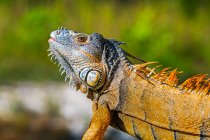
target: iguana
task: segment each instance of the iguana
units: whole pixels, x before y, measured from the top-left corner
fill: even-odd
[[[171,71],[165,68],[160,72],[156,73],[155,68],[150,68],[148,65],[154,62],[145,62],[135,65],[130,62],[128,57],[132,56],[122,49],[120,45],[125,43],[112,39],[106,39],[101,34],[93,33],[89,35],[72,31],[62,27],[52,32],[48,41],[50,45],[49,52],[61,68],[61,74],[66,73],[65,80],[70,79],[70,84],[83,92],[87,93],[87,97],[93,101],[93,116],[88,129],[84,135],[82,140],[101,140],[106,130],[109,125],[113,127],[140,139],[147,140],[161,140],[165,139],[184,140],[199,140],[210,139],[210,79],[207,79],[207,74],[201,74],[191,77],[181,84],[177,85],[178,81],[177,74],[179,73],[176,69]]]

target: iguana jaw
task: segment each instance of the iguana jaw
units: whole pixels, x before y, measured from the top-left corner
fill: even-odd
[[[58,43],[55,39],[51,38],[48,41],[50,45],[50,47],[49,52],[50,50],[49,56],[51,56],[51,60],[53,60],[57,63],[60,68],[61,75],[65,74],[64,73],[66,74],[65,80],[66,82],[68,78],[70,79],[73,72],[74,72],[71,65],[70,64],[63,55],[59,53],[59,52],[55,50],[55,45],[59,46],[57,45],[61,46],[63,44]]]

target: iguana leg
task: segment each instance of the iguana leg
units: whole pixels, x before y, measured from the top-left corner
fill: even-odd
[[[104,105],[100,106],[98,106],[98,109],[94,112],[93,117],[91,121],[90,125],[88,129],[84,135],[82,139],[83,140],[102,140],[105,132],[107,128],[109,125],[111,118],[110,111],[105,103]]]

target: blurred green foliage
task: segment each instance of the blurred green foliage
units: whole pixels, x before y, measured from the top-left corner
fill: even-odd
[[[48,40],[50,32],[60,26],[65,26],[73,30],[89,33],[96,32],[100,33],[109,38],[115,38],[122,41],[127,42],[128,45],[122,47],[128,52],[147,61],[158,61],[166,67],[173,67],[186,72],[181,75],[186,77],[198,73],[209,73],[210,67],[210,59],[209,55],[210,49],[210,1],[206,0],[181,0],[173,1],[159,0],[155,1],[137,0],[109,0],[105,1],[99,0],[19,0],[0,0],[0,83],[11,82],[18,80],[62,80],[58,72],[58,68],[50,62],[47,56]]]

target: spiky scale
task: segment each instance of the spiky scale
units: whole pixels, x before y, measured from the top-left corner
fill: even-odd
[[[177,73],[177,69],[174,69],[169,75],[165,82],[167,84],[171,86],[176,86],[178,82],[177,76],[176,76],[178,72]]]
[[[48,54],[48,57],[54,54],[51,52]]]
[[[61,77],[65,72],[65,71],[64,69],[61,73]]]
[[[163,76],[165,80],[165,77],[166,77],[168,73],[166,71],[170,69],[171,68],[164,68],[161,72],[153,76],[153,78],[158,79],[163,78]]]
[[[65,76],[65,83],[67,81],[69,77],[67,76]]]
[[[59,70],[60,73],[63,69],[63,67],[60,67]]]
[[[53,56],[49,59],[51,59],[52,62],[53,60]]]

